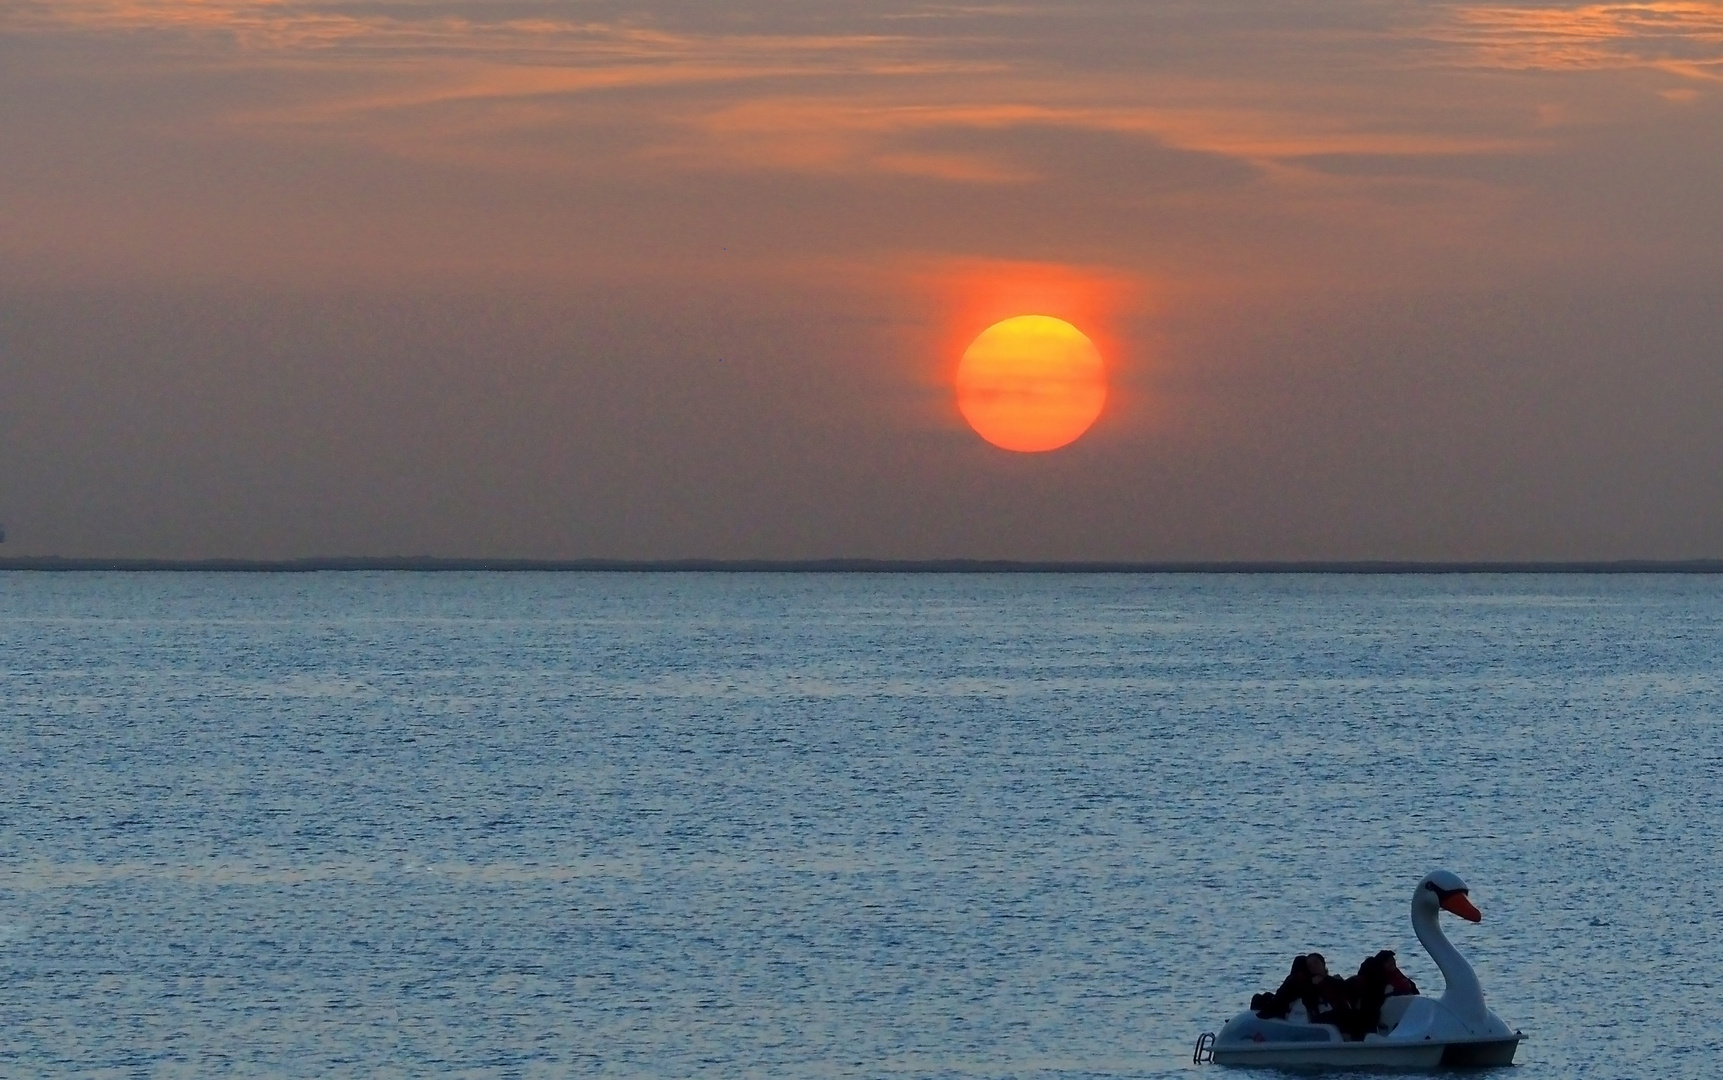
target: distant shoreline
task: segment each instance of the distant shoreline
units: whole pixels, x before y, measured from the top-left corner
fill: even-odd
[[[191,560],[42,557],[0,559],[0,571],[91,572],[199,572],[280,573],[394,571],[429,572],[745,573],[1048,574],[1323,574],[1346,575],[1522,574],[1723,574],[1723,559],[1578,561],[1456,562],[1371,560],[1345,561],[1175,561],[1153,562],[976,560],[966,559],[889,560],[877,559],[745,560],[696,559],[658,560],[578,559],[574,560],[472,559],[421,557],[325,557],[284,560],[204,559]]]

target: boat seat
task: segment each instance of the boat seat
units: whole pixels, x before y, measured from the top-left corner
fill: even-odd
[[[1343,1038],[1337,1027],[1327,1024],[1294,1023],[1282,1020],[1264,1020],[1246,1012],[1227,1024],[1221,1033],[1220,1040],[1227,1044],[1248,1043],[1305,1044],[1342,1042]]]
[[[1381,1008],[1378,1031],[1384,1033],[1391,1032],[1403,1018],[1412,1001],[1417,1000],[1417,995],[1398,995],[1386,999]]]

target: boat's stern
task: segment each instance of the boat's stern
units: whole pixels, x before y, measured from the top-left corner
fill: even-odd
[[[1290,1048],[1311,1049],[1343,1041],[1341,1033],[1332,1025],[1262,1018],[1249,1011],[1238,1014],[1227,1022],[1216,1035],[1212,1044],[1212,1060],[1218,1064],[1254,1064],[1277,1051]]]

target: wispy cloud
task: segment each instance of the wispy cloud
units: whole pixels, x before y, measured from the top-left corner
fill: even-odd
[[[1372,232],[1373,214],[1418,232],[1449,231],[1467,207],[1489,218],[1504,173],[1454,159],[1523,156],[1563,137],[1533,123],[1516,90],[1427,59],[1432,41],[1470,65],[1524,63],[1550,40],[1568,40],[1563,67],[1583,66],[1572,57],[1673,56],[1674,45],[1647,45],[1655,22],[1703,63],[1723,3],[1536,9],[1476,5],[1448,8],[1433,32],[1428,7],[1355,0],[1292,3],[1292,15],[1261,19],[1274,5],[1139,4],[1116,0],[1064,6],[936,5],[897,0],[791,7],[740,0],[717,11],[695,5],[435,0],[17,0],[0,6],[0,37],[52,43],[14,51],[37,66],[0,74],[88,93],[80,79],[139,103],[118,137],[149,140],[143,152],[273,154],[286,145],[295,159],[330,171],[447,169],[554,202],[559,185],[589,185],[627,208],[618,190],[751,200],[756,175],[818,199],[843,199],[852,180],[876,193],[913,180],[913,199],[1020,199],[1039,188],[1088,222],[1166,213],[1165,236],[1193,216],[1189,205],[1226,206],[1237,220],[1274,211],[1328,237],[1339,223]],[[941,214],[919,233],[968,228],[959,214]],[[483,213],[507,216],[523,199],[490,199]],[[62,196],[46,182],[29,197],[50,202]],[[976,247],[967,234],[940,244]],[[439,179],[436,198],[458,199]]]
[[[992,183],[1026,182],[1044,178],[1045,173],[1022,161],[975,153],[913,154],[903,151],[905,142],[964,132],[1014,132],[1021,136],[1052,129],[1101,134],[1194,153],[1233,159],[1261,167],[1322,155],[1441,156],[1519,151],[1531,145],[1526,139],[1393,130],[1331,114],[1261,106],[1205,107],[1175,104],[1028,104],[1014,96],[1009,79],[989,88],[998,98],[948,101],[757,97],[700,115],[692,122],[703,137],[683,142],[669,152],[732,168],[775,168],[809,172],[883,172]]]
[[[1525,70],[1655,69],[1693,79],[1723,80],[1723,3],[1657,0],[1643,3],[1607,3],[1531,8],[1501,5],[1464,6],[1454,10],[1450,20],[1433,34],[1438,39],[1464,47],[1467,61],[1480,66]]]
[[[380,137],[398,149],[458,132],[469,139],[485,127],[468,114],[456,123],[428,119],[425,109],[477,105],[495,109],[498,132],[519,128],[525,102],[548,103],[587,94],[653,88],[755,84],[750,91],[690,94],[657,103],[647,125],[683,138],[655,148],[651,157],[720,167],[822,172],[862,171],[988,183],[1032,180],[1037,171],[998,156],[903,146],[903,140],[941,131],[1063,128],[1107,133],[1264,164],[1321,154],[1443,155],[1504,150],[1504,140],[1419,132],[1362,110],[1287,100],[1271,81],[1174,71],[1099,69],[1021,51],[976,48],[978,38],[949,26],[972,18],[1052,17],[1039,6],[929,5],[878,11],[838,33],[742,33],[687,29],[645,20],[583,21],[554,16],[567,5],[506,6],[513,16],[485,18],[485,6],[382,0],[364,5],[303,0],[23,0],[0,11],[0,32],[168,36],[190,45],[191,62],[326,65],[367,78],[325,86],[228,116],[243,126],[331,127],[352,133],[376,116],[418,110],[423,139],[402,131],[397,120]],[[1488,18],[1477,9],[1455,25],[1483,28]],[[915,32],[916,20],[945,24],[938,32]],[[531,123],[553,123],[543,110],[532,113]],[[889,33],[855,32],[854,25],[894,30]]]
[[[696,34],[671,32],[646,20],[575,20],[551,17],[483,18],[483,5],[469,5],[471,12],[451,14],[447,5],[408,1],[367,5],[361,13],[351,5],[261,0],[21,0],[0,11],[0,31],[172,35],[207,46],[225,45],[257,54],[291,54],[301,57],[375,57],[486,59],[522,63],[627,64],[761,59],[795,57],[849,70],[904,62],[903,51],[913,40],[904,36],[853,34]]]
[[[0,14],[0,24],[14,30],[103,32],[112,34],[143,31],[228,40],[247,48],[265,50],[328,48],[359,43],[420,49],[443,41],[469,50],[476,42],[476,31],[485,31],[485,37],[506,37],[525,28],[512,21],[484,23],[457,17],[406,18],[417,5],[396,4],[363,15],[331,5],[263,0],[22,0]]]

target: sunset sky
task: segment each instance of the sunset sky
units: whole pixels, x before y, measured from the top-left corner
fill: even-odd
[[[1051,559],[1535,559],[1723,556],[1723,3],[1485,4],[1323,0],[950,4],[744,0],[623,4],[521,0],[8,0],[0,15],[0,556],[943,557]],[[1066,319],[1094,342],[1108,370],[1105,409],[1080,439],[1044,454],[1002,451],[971,431],[953,393],[959,357],[991,322],[1026,313]]]

